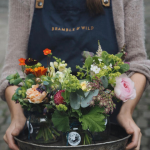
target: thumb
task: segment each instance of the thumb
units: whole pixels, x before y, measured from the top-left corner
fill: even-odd
[[[11,132],[12,136],[18,136],[20,133],[21,129],[16,127],[15,128],[12,132],[12,134]]]

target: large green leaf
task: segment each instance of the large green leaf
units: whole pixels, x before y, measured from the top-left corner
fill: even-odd
[[[83,96],[81,99],[81,107],[85,108],[89,106],[90,104],[91,99],[92,101],[93,96],[97,96],[99,92],[98,88],[97,90],[93,91],[90,91],[90,92],[87,97],[84,98]]]
[[[52,121],[54,125],[54,128],[55,126],[58,131],[66,132],[70,130],[69,123],[69,118],[67,114],[66,113],[62,113],[61,111],[61,113],[58,111],[56,109],[52,116]]]
[[[105,120],[105,115],[103,114],[104,110],[104,109],[97,106],[96,107],[92,107],[89,113],[85,115],[82,115],[81,119],[80,117],[79,120],[80,121],[82,125],[82,129],[84,130],[88,130],[88,129],[92,132],[100,132],[104,131],[106,127],[105,125],[105,121],[104,118]]]
[[[76,110],[80,108],[81,97],[80,99],[80,97],[77,93],[73,92],[70,94],[70,104],[72,108]]]

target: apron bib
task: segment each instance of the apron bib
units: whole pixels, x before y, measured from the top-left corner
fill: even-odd
[[[98,46],[98,40],[99,40],[103,50],[107,51],[108,53],[115,54],[118,52],[118,46],[117,42],[115,29],[114,25],[112,7],[112,1],[109,7],[104,7],[104,15],[91,15],[86,5],[86,0],[44,0],[44,7],[41,9],[36,9],[35,7],[33,18],[31,29],[28,46],[28,57],[33,58],[37,60],[43,64],[46,68],[47,64],[47,57],[43,55],[43,49],[47,48],[51,49],[54,56],[61,58],[63,60],[65,60],[69,67],[71,67],[74,74],[76,71],[76,65],[82,66],[81,55],[82,51],[88,51],[96,53]],[[51,56],[51,61],[54,61],[52,57]],[[115,115],[116,114],[114,111],[113,115]]]

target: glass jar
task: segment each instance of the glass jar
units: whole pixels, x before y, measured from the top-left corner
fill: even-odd
[[[106,117],[105,120],[106,129],[102,132],[96,132],[92,133],[93,138],[93,142],[102,141],[107,140],[109,138],[110,132],[110,122],[109,117]]]
[[[53,143],[58,141],[60,136],[60,133],[54,129],[54,128],[51,121],[47,116],[48,115],[45,115],[37,113],[38,114],[34,113],[31,113],[28,120],[30,120],[27,123],[28,128],[29,132],[28,139],[34,143],[39,144],[48,144]]]

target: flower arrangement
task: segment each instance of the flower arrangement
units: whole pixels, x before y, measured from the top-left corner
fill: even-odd
[[[128,100],[134,99],[136,96],[136,91],[134,87],[134,82],[123,73],[127,72],[129,69],[129,64],[124,62],[126,54],[123,47],[122,51],[115,55],[109,54],[104,50],[103,52],[99,43],[97,54],[95,55],[92,53],[85,51],[83,53],[83,67],[77,66],[78,71],[77,76],[71,74],[71,68],[67,68],[67,63],[63,60],[54,56],[52,57],[56,60],[54,62],[50,62],[50,58],[52,55],[52,51],[47,48],[43,52],[47,57],[48,63],[48,67],[46,68],[40,63],[32,58],[25,59],[21,58],[19,59],[20,65],[25,75],[24,79],[20,78],[18,73],[7,76],[10,85],[20,85],[16,91],[12,98],[16,103],[20,103],[23,108],[28,111],[36,110],[37,112],[45,115],[49,123],[49,125],[42,128],[41,127],[36,139],[42,138],[43,136],[44,140],[55,139],[55,135],[60,136],[58,131],[66,133],[68,135],[74,123],[73,118],[77,121],[83,131],[88,131],[92,133],[96,132],[100,132],[104,131],[106,127],[105,120],[109,113],[113,113],[114,109],[116,108],[116,104],[114,103],[113,99],[119,100],[125,102]],[[84,144],[91,144],[92,140],[86,133],[84,139]]]

